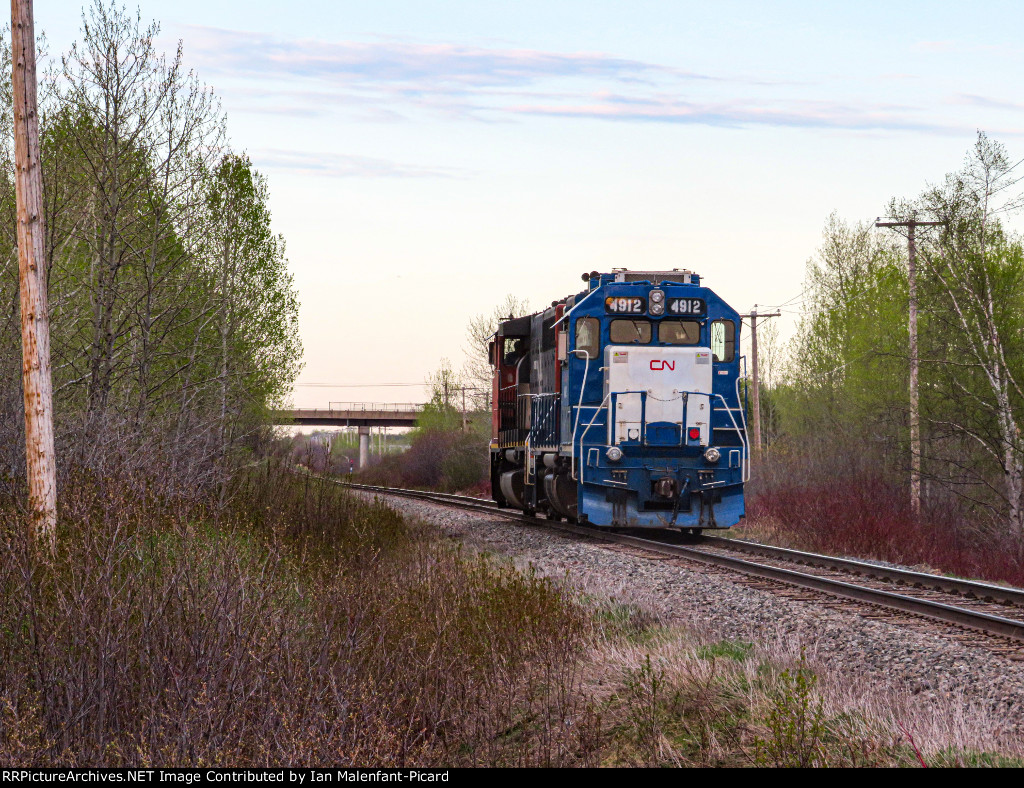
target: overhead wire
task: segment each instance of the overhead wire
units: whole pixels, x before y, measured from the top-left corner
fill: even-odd
[[[351,384],[329,383],[299,383],[293,384],[297,387],[318,387],[341,388],[367,388],[390,387],[425,387],[431,385],[425,382],[415,383],[369,383]]]

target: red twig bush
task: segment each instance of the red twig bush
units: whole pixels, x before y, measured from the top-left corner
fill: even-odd
[[[912,516],[906,488],[864,475],[844,475],[830,482],[819,481],[797,484],[773,483],[760,486],[748,499],[748,517],[754,523],[768,523],[787,543],[812,551],[844,554],[908,565],[921,565],[960,576],[1024,585],[1024,564],[1019,543],[992,528],[968,523],[954,511],[926,511],[919,521]]]

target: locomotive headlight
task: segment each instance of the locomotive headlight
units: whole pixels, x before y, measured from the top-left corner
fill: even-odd
[[[720,452],[717,448],[711,447],[705,451],[704,455],[704,459],[709,463],[714,463],[718,462],[721,456]]]
[[[609,461],[613,462],[617,462],[622,459],[623,453],[621,449],[616,446],[611,446],[606,452],[606,456]]]
[[[664,302],[664,292],[659,290],[652,290],[650,293],[650,301],[654,304],[658,304]]]
[[[655,303],[651,302],[649,309],[650,314],[655,316],[663,314],[665,307],[663,303]]]

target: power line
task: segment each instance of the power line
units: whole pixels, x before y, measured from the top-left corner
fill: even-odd
[[[791,305],[795,301],[803,296],[810,290],[810,286],[808,286],[795,296],[780,304],[776,305],[762,305],[763,308],[770,309],[774,308],[777,309]]]
[[[424,382],[418,383],[375,383],[353,384],[323,383],[299,383],[293,384],[297,387],[317,387],[340,388],[367,388],[390,387],[428,387],[430,384]]]

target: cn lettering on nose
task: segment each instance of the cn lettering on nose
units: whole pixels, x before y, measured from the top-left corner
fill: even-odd
[[[652,371],[669,370],[674,371],[675,365],[675,361],[659,360],[655,359],[650,361],[650,368]]]

